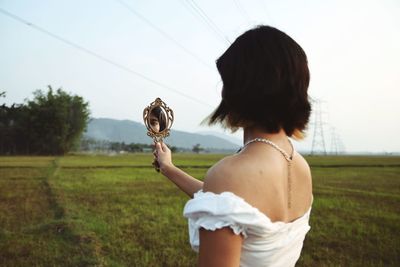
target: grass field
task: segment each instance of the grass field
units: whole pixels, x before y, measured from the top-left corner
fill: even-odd
[[[75,155],[58,158],[52,157],[0,157],[0,266],[195,266],[197,254],[190,249],[186,219],[181,214],[188,197],[162,176],[154,171],[150,165],[153,157],[148,153],[119,156],[103,156]],[[297,266],[400,266],[400,157],[350,157],[307,157],[312,169],[314,200],[310,223],[312,229],[307,236],[302,254]],[[223,155],[208,155],[176,154],[174,162],[196,178],[202,179],[208,167],[220,159]]]

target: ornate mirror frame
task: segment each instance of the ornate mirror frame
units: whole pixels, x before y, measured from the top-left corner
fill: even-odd
[[[143,112],[143,117],[144,123],[147,129],[148,130],[147,135],[151,137],[155,143],[161,141],[170,134],[170,129],[173,123],[174,119],[174,115],[173,110],[168,107],[165,102],[164,102],[159,98],[157,98],[145,108]],[[155,107],[160,107],[165,113],[166,119],[166,123],[165,127],[162,131],[158,132],[154,131],[151,125],[150,124],[150,115],[152,111]]]

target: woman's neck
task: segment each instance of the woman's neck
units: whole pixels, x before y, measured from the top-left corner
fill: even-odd
[[[251,127],[248,128],[244,128],[243,135],[243,141],[244,145],[251,140],[255,138],[264,138],[269,140],[277,144],[281,143],[287,143],[287,136],[284,130],[280,128],[280,131],[276,133],[268,133],[258,128]]]

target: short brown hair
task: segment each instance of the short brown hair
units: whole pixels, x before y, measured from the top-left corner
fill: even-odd
[[[288,136],[293,136],[297,138],[302,138],[302,134],[308,122],[311,110],[307,92],[310,78],[306,54],[303,50],[293,39],[283,32],[270,26],[257,26],[238,37],[216,62],[223,84],[222,99],[218,107],[207,119],[209,124],[221,123],[235,132],[240,127],[259,127],[270,133],[277,133],[282,127]]]

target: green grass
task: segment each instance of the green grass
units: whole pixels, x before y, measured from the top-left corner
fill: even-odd
[[[312,228],[306,239],[303,256],[300,262],[303,266],[340,266],[397,266],[400,261],[399,255],[400,199],[400,168],[387,167],[381,168],[374,167],[357,169],[341,168],[313,168],[314,183],[313,188],[315,201],[313,205],[312,215],[310,224]]]
[[[0,157],[0,266],[195,266],[197,254],[191,250],[188,238],[187,220],[181,215],[188,197],[164,177],[151,169],[152,154],[135,154],[134,155],[112,156],[73,155],[60,158],[48,157]],[[312,228],[306,238],[302,254],[297,266],[398,266],[400,262],[400,157],[307,157],[312,168],[314,200],[310,222]],[[202,179],[208,167],[219,160],[223,155],[176,154],[173,161],[196,178]]]

